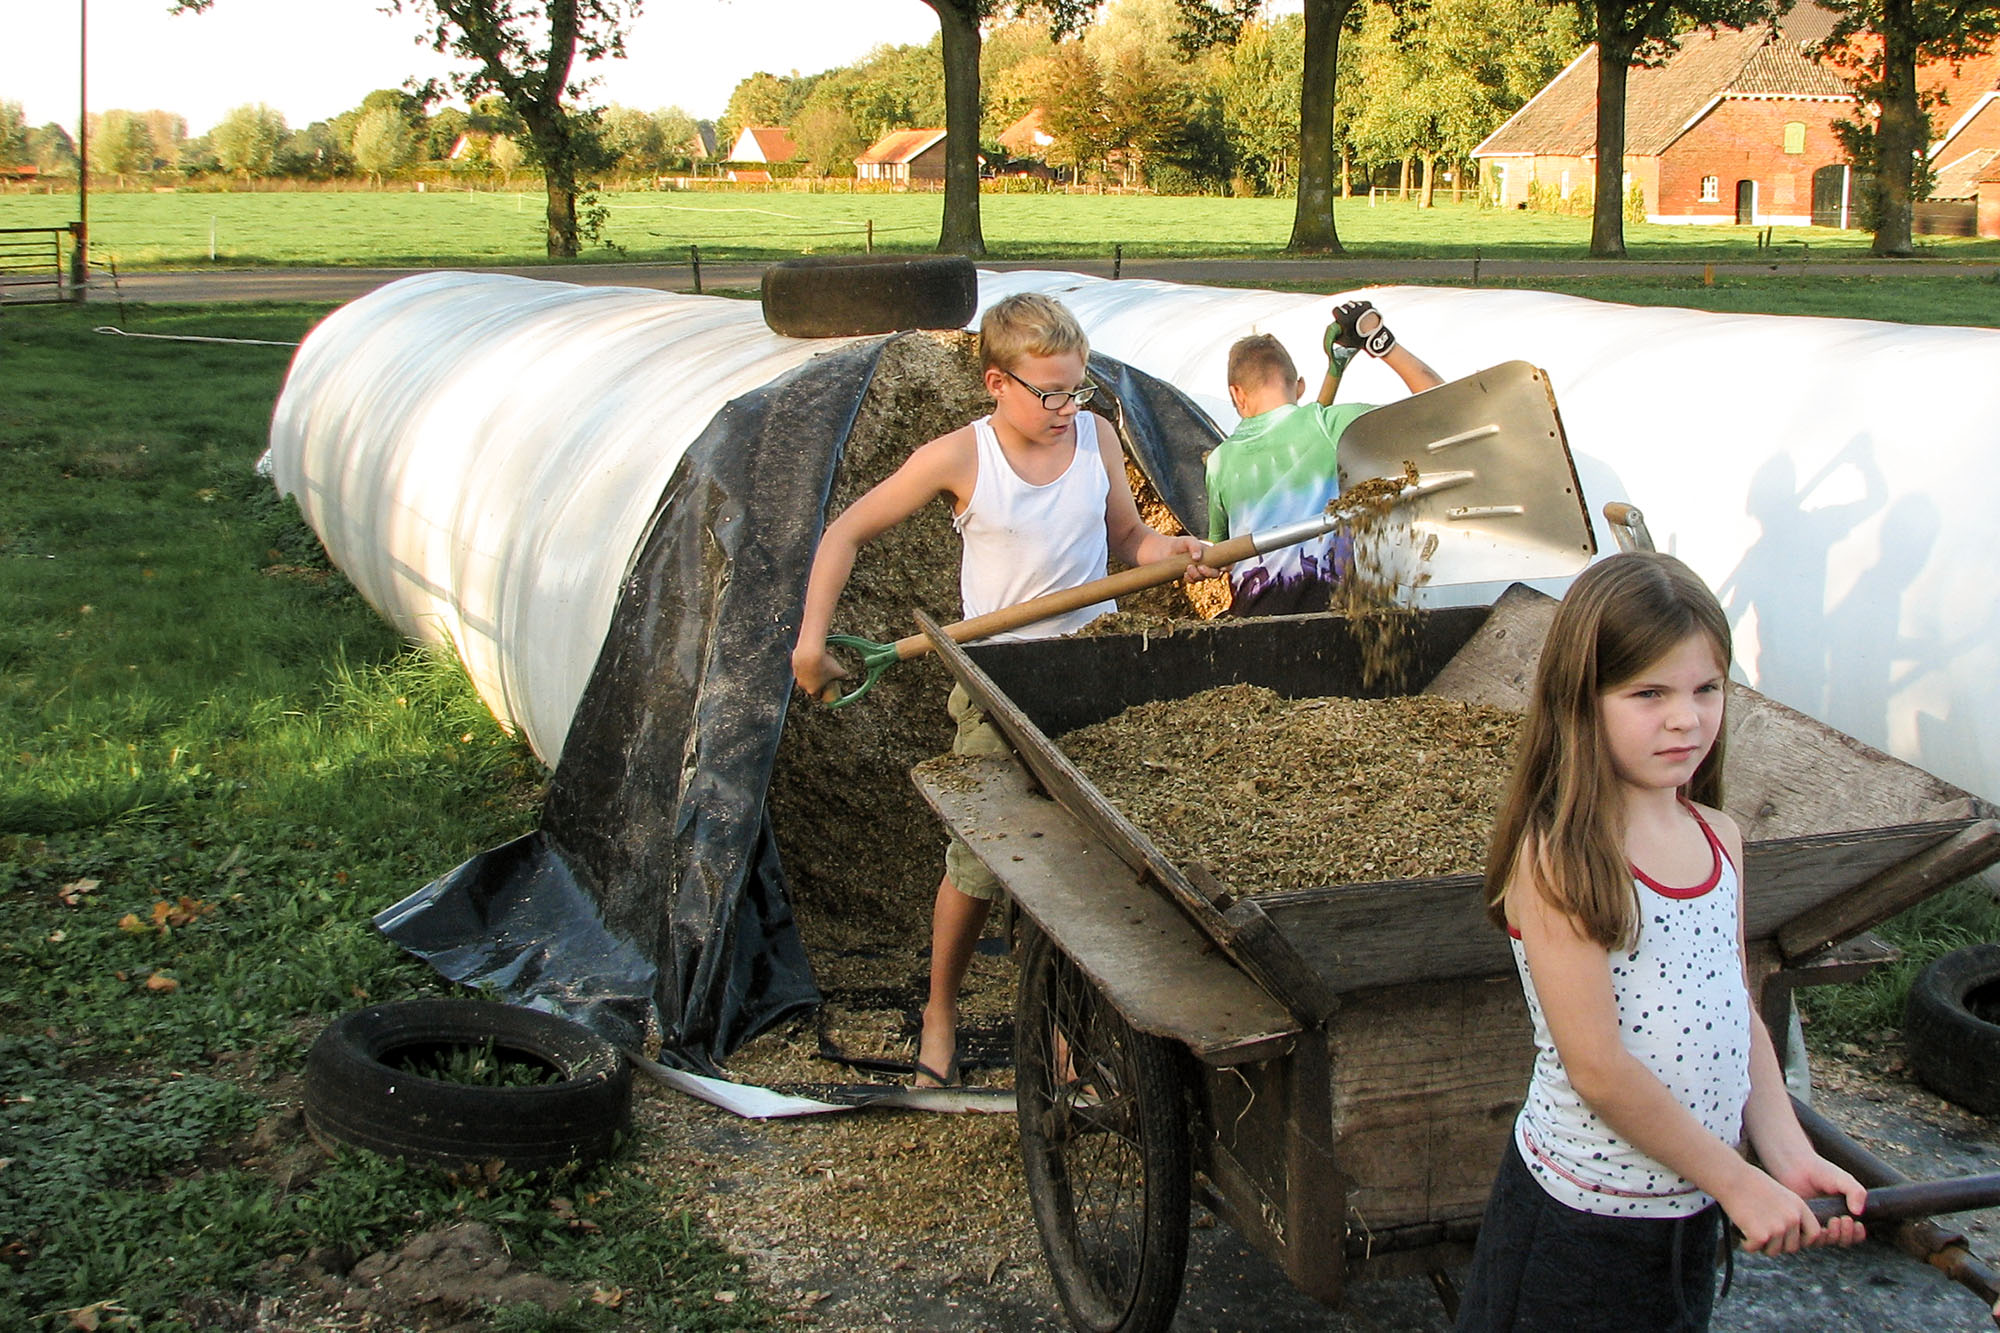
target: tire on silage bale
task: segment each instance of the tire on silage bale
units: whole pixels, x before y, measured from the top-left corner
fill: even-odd
[[[785,336],[801,338],[841,337],[922,329],[962,329],[977,307],[977,274],[970,260],[961,256],[846,256],[809,257],[778,262],[764,272],[761,290],[764,319],[770,328]]]

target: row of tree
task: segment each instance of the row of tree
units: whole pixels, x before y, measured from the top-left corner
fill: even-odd
[[[429,113],[422,102],[404,90],[384,89],[369,93],[357,107],[294,131],[279,112],[260,103],[236,107],[206,133],[190,138],[185,117],[169,111],[110,110],[89,116],[85,141],[91,172],[122,179],[161,172],[323,180],[345,177],[381,178],[413,166],[452,162],[462,169],[507,178],[527,160],[522,123],[499,94],[488,94],[468,109],[448,106]],[[650,172],[686,168],[704,127],[678,107],[650,113],[614,105],[596,114],[588,125],[586,168]],[[74,174],[77,164],[76,141],[59,123],[29,128],[19,103],[0,101],[0,168],[31,165],[44,174]]]
[[[1306,26],[1300,14],[1250,21],[1229,42],[1190,40],[1178,0],[1119,0],[1075,39],[1057,42],[1040,21],[1005,22],[985,36],[980,52],[981,148],[991,159],[1006,128],[1035,108],[1049,143],[1035,155],[1057,167],[1120,173],[1125,181],[1177,193],[1235,188],[1284,193],[1296,179]],[[1533,0],[1435,0],[1404,13],[1386,0],[1371,0],[1356,12],[1354,38],[1339,55],[1339,89],[1368,88],[1368,95],[1338,97],[1335,132],[1343,165],[1419,160],[1427,196],[1439,161],[1464,162],[1473,148],[1567,63],[1583,45],[1575,13]],[[942,123],[945,113],[941,38],[924,47],[881,47],[853,65],[813,75],[756,73],[738,84],[719,125],[726,136],[746,125],[785,124],[811,170],[827,175],[852,175],[855,156],[889,130]]]
[[[571,77],[576,63],[623,57],[626,31],[642,0],[386,0],[390,8],[419,18],[433,50],[454,56],[464,67],[446,82],[470,105],[493,93],[519,118],[548,193],[548,251],[554,257],[578,253],[577,179],[595,117],[578,110],[586,89]],[[1876,253],[1911,254],[1911,185],[1930,135],[1915,72],[1922,63],[1968,54],[2000,35],[2000,0],[1817,0],[1838,17],[1829,49],[1849,53],[1874,114],[1865,128],[1876,196]],[[1630,67],[1656,60],[1672,35],[1705,23],[1740,28],[1788,10],[1794,0],[1549,0],[1576,13],[1580,34],[1600,45],[1592,254],[1608,258],[1623,255],[1625,80]],[[1102,0],[923,0],[938,14],[947,147],[941,251],[984,254],[979,218],[978,155],[982,113],[981,52],[985,31],[1010,21],[1040,21],[1053,42],[1081,33],[1102,7]],[[1297,85],[1296,200],[1290,250],[1323,253],[1341,250],[1333,216],[1339,47],[1343,31],[1366,11],[1361,0],[1302,0],[1300,77]],[[1264,0],[1175,0],[1174,44],[1185,53],[1237,48],[1258,29]],[[434,82],[416,90],[425,106],[444,101],[445,87]],[[205,11],[215,0],[174,0],[176,10]],[[1402,0],[1414,26],[1424,7]]]

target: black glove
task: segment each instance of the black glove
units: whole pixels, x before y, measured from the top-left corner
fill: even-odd
[[[1369,301],[1350,301],[1337,306],[1333,313],[1333,322],[1327,330],[1328,351],[1334,346],[1365,350],[1375,357],[1383,357],[1396,343],[1395,336],[1387,327],[1379,311]]]

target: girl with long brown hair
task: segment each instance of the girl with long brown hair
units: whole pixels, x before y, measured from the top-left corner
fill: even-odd
[[[1673,556],[1630,552],[1588,568],[1561,603],[1543,649],[1510,783],[1489,849],[1485,880],[1489,917],[1510,936],[1538,1047],[1529,1089],[1486,1211],[1460,1314],[1460,1330],[1706,1329],[1713,1298],[1713,1266],[1723,1214],[1741,1233],[1744,1248],[1774,1254],[1863,1238],[1854,1218],[1818,1225],[1805,1199],[1841,1193],[1857,1213],[1866,1201],[1862,1185],[1813,1150],[1793,1112],[1772,1043],[1751,1002],[1743,930],[1740,830],[1720,809],[1730,628],[1712,592]]]

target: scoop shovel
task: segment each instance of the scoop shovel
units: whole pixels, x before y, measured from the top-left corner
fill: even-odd
[[[1409,469],[1401,478],[1377,479],[1340,496],[1321,516],[1209,545],[1200,561],[1213,569],[1319,536],[1359,516],[1471,481],[1471,472],[1445,472],[1423,475]],[[1179,579],[1196,560],[1176,555],[944,626],[943,633],[956,643],[972,642],[1053,616]],[[827,645],[858,653],[863,673],[861,685],[842,696],[837,682],[829,683],[818,697],[830,707],[841,707],[863,698],[890,665],[933,651],[931,641],[920,632],[886,644],[851,635],[828,635]]]

